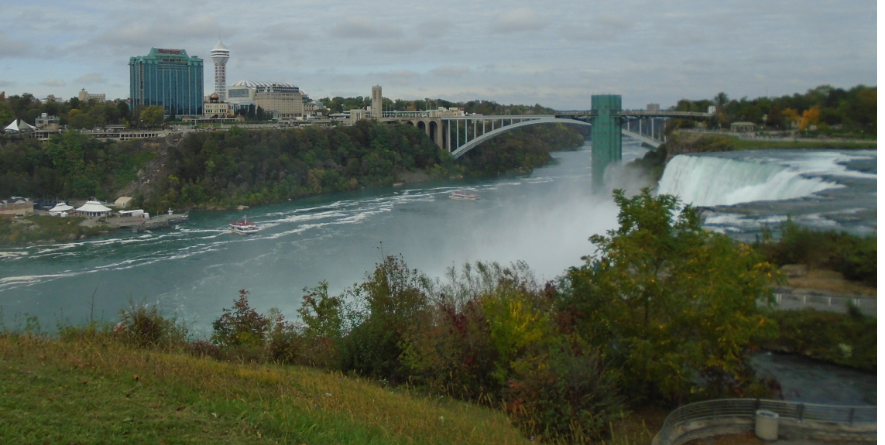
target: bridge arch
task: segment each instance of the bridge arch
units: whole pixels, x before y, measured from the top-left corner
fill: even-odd
[[[435,120],[429,122],[428,131],[428,135],[430,139],[437,143],[440,143],[437,141],[438,137],[437,136],[439,132],[438,124]]]
[[[505,132],[530,125],[551,124],[560,123],[587,126],[591,126],[590,123],[572,119],[567,119],[551,117],[545,118],[526,120],[495,129],[475,138],[460,146],[455,150],[451,152],[454,159],[459,158],[480,144],[495,137]]]
[[[642,134],[624,129],[621,130],[622,134],[633,138],[638,140],[643,143],[651,146],[657,149],[662,143],[662,141],[658,140]]]

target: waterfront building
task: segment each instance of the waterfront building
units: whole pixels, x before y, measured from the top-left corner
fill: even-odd
[[[99,102],[106,102],[106,93],[99,93],[93,94],[89,93],[83,88],[78,94],[78,98],[80,102],[87,102],[92,99],[94,99]]]
[[[203,115],[203,60],[196,56],[188,56],[184,49],[164,49],[152,48],[147,56],[131,57],[129,62],[130,70],[130,95],[133,112],[137,115],[143,108],[153,105],[162,106],[166,115],[187,116]]]
[[[82,206],[76,209],[79,215],[82,215],[88,217],[92,217],[103,216],[107,215],[111,212],[110,208],[106,207],[99,202],[94,200],[89,200]]]
[[[295,119],[313,111],[313,103],[306,94],[296,86],[286,82],[261,82],[242,80],[231,85],[227,91],[228,101],[235,110],[246,108],[250,105],[261,107],[263,111],[272,113],[275,119]]]
[[[230,56],[230,52],[223,44],[220,39],[211,52],[211,57],[214,63],[214,93],[217,95],[220,102],[226,102],[227,98],[226,89],[226,64]]]

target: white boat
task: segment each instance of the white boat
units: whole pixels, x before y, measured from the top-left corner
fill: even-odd
[[[478,193],[470,192],[463,190],[457,190],[450,193],[449,196],[451,199],[462,200],[476,200],[480,199],[480,195]]]
[[[258,226],[254,223],[248,222],[246,216],[240,221],[235,221],[230,223],[229,227],[231,232],[242,235],[246,235],[255,233],[259,231]]]

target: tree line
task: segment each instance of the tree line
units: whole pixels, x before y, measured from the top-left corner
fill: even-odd
[[[561,126],[537,129],[525,129],[517,134],[510,134],[479,147],[463,161],[456,162],[448,153],[438,147],[420,129],[406,125],[391,125],[362,120],[355,125],[324,128],[310,126],[296,129],[247,131],[236,128],[223,132],[190,133],[177,146],[171,149],[165,163],[167,173],[148,195],[135,197],[137,204],[153,209],[178,208],[231,208],[240,205],[258,205],[324,193],[346,191],[369,187],[388,186],[400,181],[403,173],[420,170],[435,178],[462,176],[493,175],[515,170],[529,171],[550,161],[549,151],[581,145],[583,138],[576,130]]]
[[[499,175],[508,171],[528,171],[550,161],[549,151],[579,146],[584,139],[577,129],[556,125],[519,129],[485,143],[457,162],[436,146],[420,129],[405,125],[387,125],[365,120],[352,127],[321,128],[312,126],[296,129],[249,131],[236,128],[223,132],[188,133],[177,146],[169,147],[162,174],[147,193],[136,196],[135,204],[153,210],[192,208],[232,208],[238,205],[257,205],[324,193],[387,185],[401,181],[400,174],[419,169],[434,177]],[[123,142],[101,141],[75,131],[66,131],[43,143],[33,139],[10,141],[0,146],[0,196],[18,195],[51,198],[97,198],[111,200],[157,156],[158,150],[146,148],[166,142],[138,140]]]
[[[766,129],[777,130],[796,129],[803,132],[813,131],[825,134],[834,134],[876,137],[876,117],[877,109],[876,88],[859,85],[846,90],[825,84],[809,90],[803,94],[798,93],[776,97],[762,97],[751,99],[744,97],[738,100],[730,99],[726,93],[721,92],[712,99],[693,100],[683,99],[676,104],[677,111],[707,112],[709,106],[715,106],[715,112],[708,124],[714,128],[727,128],[731,123],[741,121],[751,122]],[[696,124],[692,121],[673,119],[667,123],[669,127],[692,127]]]
[[[32,124],[43,113],[58,117],[61,125],[66,125],[70,128],[77,129],[89,129],[114,124],[129,125],[132,118],[132,113],[126,101],[119,99],[110,102],[93,99],[82,101],[76,96],[65,101],[50,95],[46,100],[40,101],[29,93],[7,97],[0,93],[0,120],[4,125],[15,119],[21,119]]]
[[[478,100],[453,102],[442,99],[422,99],[411,100],[382,98],[382,106],[385,111],[412,111],[435,110],[440,107],[449,108],[459,108],[470,114],[497,115],[507,114],[512,115],[537,114],[551,114],[555,111],[551,108],[544,107],[539,104],[531,105],[517,105],[513,104],[507,105],[499,104],[494,101]],[[373,104],[370,96],[360,96],[345,98],[338,96],[332,98],[326,97],[319,100],[332,113],[341,113],[349,110],[369,107]]]
[[[0,145],[0,196],[16,195],[50,199],[89,198],[93,197],[104,200],[116,200],[115,192],[137,178],[137,173],[145,164],[156,156],[155,151],[147,148],[147,142],[143,140],[120,142],[102,141],[74,131],[67,131],[53,137],[45,143],[29,138]]]

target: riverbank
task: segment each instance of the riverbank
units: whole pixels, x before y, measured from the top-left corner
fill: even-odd
[[[65,218],[46,216],[29,216],[22,218],[0,218],[0,245],[19,245],[31,243],[52,243],[79,240],[108,233],[111,227],[104,225],[85,226],[81,224],[86,219],[79,217],[69,217]]]
[[[389,125],[368,121],[362,121],[348,127],[250,131],[234,128],[226,132],[191,133],[170,149],[147,188],[142,188],[135,196],[134,205],[155,213],[169,208],[195,210],[233,209],[242,206],[252,207],[330,193],[368,189],[431,179],[470,177],[490,177],[514,171],[526,173],[551,161],[550,152],[581,146],[585,140],[578,130],[562,125],[531,127],[515,130],[482,144],[457,161],[441,149],[420,130],[408,125]]]
[[[805,309],[801,310],[767,311],[766,315],[777,323],[779,332],[777,338],[758,345],[761,349],[802,356],[829,363],[875,373],[877,369],[877,317],[865,316],[855,309],[851,309],[845,314]]]

